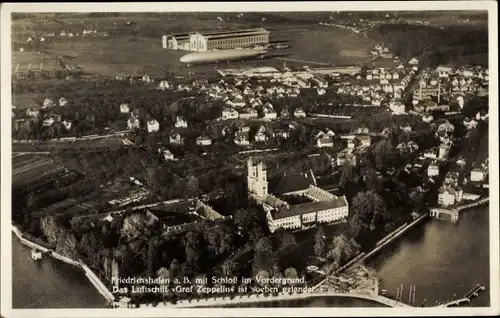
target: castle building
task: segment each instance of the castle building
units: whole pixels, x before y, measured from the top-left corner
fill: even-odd
[[[337,221],[346,221],[349,213],[349,206],[345,196],[338,197],[320,188],[315,185],[314,176],[309,179],[307,175],[295,175],[293,181],[282,194],[286,194],[299,195],[310,201],[302,204],[292,205],[268,193],[268,187],[267,172],[265,164],[261,162],[255,162],[252,158],[247,161],[248,173],[247,177],[249,197],[259,203],[265,211],[269,230],[273,232],[280,228],[286,229],[284,230],[307,228],[312,225],[319,223],[329,223]]]
[[[267,169],[264,163],[260,162],[256,164],[254,163],[253,159],[249,159],[247,163],[248,170],[248,174],[247,178],[249,194],[253,194],[258,197],[265,198],[268,194]]]

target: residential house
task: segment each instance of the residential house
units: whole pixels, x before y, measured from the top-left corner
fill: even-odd
[[[46,98],[43,103],[42,109],[43,108],[45,108],[54,107],[55,105],[54,101],[50,98]]]
[[[316,144],[318,148],[323,148],[327,147],[329,148],[333,147],[333,138],[325,134],[324,133],[321,137],[317,138]]]
[[[178,128],[187,128],[188,126],[187,121],[183,118],[181,116],[177,116],[176,118],[175,127]]]
[[[428,176],[431,177],[439,175],[439,167],[436,162],[432,162],[428,167],[427,172]]]
[[[407,123],[406,123],[402,125],[401,124],[400,129],[406,132],[410,132],[412,131],[412,127]]]
[[[232,106],[238,108],[247,106],[245,100],[241,97],[243,96],[238,96],[232,100],[228,101],[228,104]]]
[[[46,119],[43,122],[43,126],[52,126],[52,125],[54,122],[54,118],[50,117]]]
[[[480,182],[485,180],[486,174],[484,170],[477,168],[475,168],[471,170],[470,176],[470,180],[476,182]]]
[[[140,123],[139,119],[135,118],[136,117],[132,117],[128,119],[127,124],[128,129],[133,129],[138,128],[140,127]]]
[[[405,112],[405,105],[400,102],[390,102],[389,107],[390,111],[391,109],[392,114],[397,115],[404,114]]]
[[[313,78],[313,80],[317,85],[320,88],[327,88],[328,86],[328,81],[325,79],[319,76],[317,76]]]
[[[353,149],[360,145],[360,141],[358,139],[354,138],[355,139],[350,139],[347,141],[347,145],[348,149]]]
[[[254,119],[258,118],[258,112],[254,109],[248,107],[243,109],[239,112],[239,118],[242,119]]]
[[[212,139],[210,137],[206,136],[199,136],[196,140],[196,144],[202,146],[207,146],[212,144]]]
[[[331,130],[328,128],[326,130],[326,135],[332,138],[335,137],[336,134]]]
[[[422,116],[422,121],[428,123],[432,122],[434,120],[433,116],[429,114],[426,114]]]
[[[165,80],[162,80],[159,84],[158,89],[162,90],[166,90],[172,88],[172,84],[169,82]]]
[[[268,102],[263,107],[264,118],[267,119],[272,120],[277,119],[277,113],[276,113],[272,104]]]
[[[172,161],[176,159],[175,158],[171,151],[167,149],[163,151],[163,155],[165,160],[170,161],[168,160]]]
[[[224,136],[226,136],[232,133],[232,129],[230,127],[226,126],[224,126],[221,131],[221,135]]]
[[[464,126],[469,130],[470,130],[477,127],[478,122],[476,120],[468,118],[464,118],[466,119],[463,122]]]
[[[66,129],[66,130],[70,130],[72,126],[72,122],[65,119],[62,123],[63,125]]]
[[[298,108],[294,110],[294,118],[304,118],[306,117],[306,113],[300,108]]]
[[[419,64],[419,63],[418,59],[414,57],[415,58],[410,59],[408,63],[409,64],[413,66],[415,66]]]
[[[424,151],[423,156],[425,158],[436,159],[437,157],[436,151],[434,150],[429,150],[425,152]]]
[[[271,138],[273,134],[266,126],[262,125],[261,125],[257,131],[254,137],[254,140],[257,142],[267,142],[269,138],[270,136]]]
[[[438,199],[438,204],[439,204],[443,206],[449,206],[453,205],[462,201],[463,195],[463,191],[462,189],[458,189],[454,187],[445,185],[446,186],[442,186],[439,190]]]
[[[369,134],[369,128],[365,127],[358,127],[354,132],[354,134]]]
[[[290,136],[290,128],[287,127],[287,128],[278,129],[276,132],[276,134],[279,138],[284,139],[288,139]]]
[[[171,135],[170,133],[169,139],[170,143],[180,145],[184,144],[184,139],[179,133],[175,132],[174,131]]]
[[[148,132],[155,132],[159,131],[159,124],[157,120],[153,119],[147,122],[147,128]]]
[[[240,128],[240,130],[236,132],[234,140],[235,144],[239,146],[247,146],[250,144],[249,137],[249,131],[247,130],[241,130]]]
[[[62,107],[66,106],[68,104],[68,100],[64,97],[61,97],[59,100],[59,106]]]
[[[371,137],[366,135],[360,135],[362,136],[357,136],[357,138],[360,142],[362,147],[369,147],[371,144]]]
[[[280,117],[281,119],[285,118],[289,118],[290,116],[290,114],[288,110],[286,109],[288,108],[284,108],[284,110],[283,108],[280,114]]]
[[[450,146],[446,144],[441,144],[439,147],[438,157],[441,159],[446,159],[448,155],[450,150]]]
[[[224,107],[222,111],[222,119],[225,120],[238,119],[239,115],[238,111],[233,108],[229,107]]]
[[[125,103],[124,103],[120,105],[120,112],[123,113],[129,113],[130,111],[129,105]]]
[[[39,116],[40,112],[37,110],[33,110],[30,108],[28,108],[26,112],[26,115],[29,117],[33,117],[35,118]]]
[[[326,90],[323,88],[318,88],[317,90],[317,94],[318,96],[322,96],[326,94]]]

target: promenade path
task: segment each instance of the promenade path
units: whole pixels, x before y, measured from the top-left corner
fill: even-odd
[[[276,296],[267,296],[254,294],[234,297],[219,297],[203,299],[194,299],[190,301],[186,300],[180,301],[175,304],[164,303],[160,303],[156,306],[150,305],[141,305],[141,307],[152,307],[159,308],[163,307],[176,308],[211,307],[233,305],[247,303],[253,303],[300,299],[326,297],[346,297],[370,300],[376,302],[383,304],[390,307],[404,307],[409,308],[412,306],[381,296],[374,296],[355,293],[305,293],[289,294],[281,293]]]

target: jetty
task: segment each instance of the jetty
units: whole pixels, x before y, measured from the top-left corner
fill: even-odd
[[[489,197],[487,197],[480,200],[463,205],[456,207],[456,211],[457,210],[460,212],[470,208],[473,207],[485,204],[485,203],[489,202]]]
[[[449,216],[451,221],[454,222],[458,222],[459,218],[461,212],[470,208],[485,204],[485,203],[489,202],[489,197],[488,197],[469,203],[454,207],[446,208],[442,207],[436,208],[432,208],[430,211],[430,216],[437,219],[441,218],[442,215],[447,215]]]
[[[483,285],[477,284],[479,285],[476,285],[467,292],[465,294],[462,298],[456,299],[437,306],[443,308],[447,307],[458,306],[465,303],[470,303],[471,299],[474,297],[478,296],[479,292],[483,291],[487,288]]]

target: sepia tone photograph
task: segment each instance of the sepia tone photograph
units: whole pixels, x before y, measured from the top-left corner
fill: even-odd
[[[243,314],[258,310],[276,314],[278,309],[305,310],[304,315],[317,315],[316,308],[361,308],[370,314],[438,312],[498,312],[498,198],[490,198],[490,184],[498,194],[498,87],[496,57],[496,2],[452,2],[411,6],[398,2],[386,9],[382,2],[369,2],[370,10],[360,3],[239,3],[129,4],[71,4],[3,5],[2,12],[2,277],[10,276],[8,285],[2,278],[2,314],[23,317],[34,309],[66,309],[64,316],[89,315],[88,309],[102,309],[99,313],[113,315],[139,308],[170,316],[177,309],[191,308],[193,314],[205,315],[203,310],[217,309],[218,316]]]

